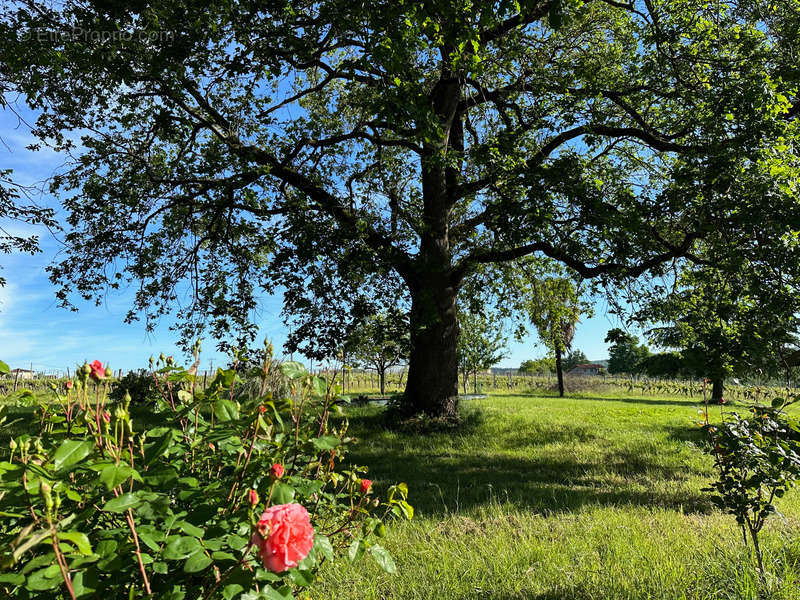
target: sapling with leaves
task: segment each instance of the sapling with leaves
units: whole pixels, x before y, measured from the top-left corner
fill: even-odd
[[[759,535],[768,517],[776,513],[775,500],[783,496],[800,479],[800,421],[785,410],[788,406],[795,403],[798,399],[775,398],[770,406],[755,405],[747,416],[723,411],[721,424],[709,423],[708,405],[706,405],[704,427],[710,439],[709,452],[713,455],[718,477],[706,490],[716,492],[712,499],[716,505],[734,516],[740,527],[745,545],[752,548],[760,577],[765,577],[764,561]]]
[[[579,282],[574,280],[566,270],[549,261],[526,260],[518,265],[518,303],[521,310],[520,317],[528,320],[537,331],[540,342],[555,355],[555,365],[557,376],[559,395],[563,397],[565,392],[563,356],[570,351],[576,328],[582,314],[591,314],[591,306],[581,298],[582,292]]]
[[[467,379],[472,376],[474,393],[478,392],[477,376],[478,372],[491,368],[505,357],[505,352],[507,341],[497,315],[489,316],[464,310],[459,315],[460,334],[458,348],[459,367],[463,375],[463,388],[465,395],[467,391]]]
[[[363,319],[352,329],[345,345],[345,356],[351,356],[355,364],[376,370],[379,380],[379,387],[381,395],[385,395],[385,380],[387,370],[401,364],[407,360],[409,349],[409,325],[407,312],[400,309],[394,308],[371,315]]]

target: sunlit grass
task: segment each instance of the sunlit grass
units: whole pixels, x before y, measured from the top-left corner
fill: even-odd
[[[711,460],[701,450],[702,438],[697,424],[700,399],[620,396],[586,393],[574,398],[497,395],[464,403],[465,425],[457,432],[415,433],[386,429],[377,406],[351,410],[351,431],[362,438],[350,460],[370,467],[371,476],[379,484],[407,481],[417,513],[414,522],[392,524],[385,542],[396,558],[400,574],[389,577],[368,561],[352,566],[339,565],[326,569],[310,595],[314,598],[435,599],[658,599],[758,599],[757,578],[733,518],[714,509],[702,489],[712,477]],[[800,494],[793,492],[779,503],[783,516],[772,519],[764,533],[771,575],[763,598],[799,598],[800,560]]]

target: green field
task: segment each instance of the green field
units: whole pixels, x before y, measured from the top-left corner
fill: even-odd
[[[782,516],[773,517],[763,533],[769,579],[759,597],[757,577],[733,518],[714,508],[703,489],[713,475],[711,458],[703,453],[697,401],[685,398],[587,395],[568,398],[500,394],[463,403],[465,426],[457,432],[400,432],[386,428],[379,408],[373,406],[350,410],[351,429],[361,440],[350,460],[368,466],[377,485],[407,481],[417,513],[413,521],[392,525],[385,543],[397,560],[399,575],[388,576],[371,563],[325,569],[311,594],[311,598],[352,599],[452,599],[483,598],[495,600],[620,599],[800,598],[800,493],[793,491],[778,503]],[[724,410],[745,410],[742,404]],[[718,420],[718,406],[711,413]]]

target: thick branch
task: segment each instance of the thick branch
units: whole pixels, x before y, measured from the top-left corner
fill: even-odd
[[[480,33],[480,41],[483,43],[491,42],[501,38],[509,32],[517,28],[526,26],[539,20],[545,16],[557,4],[558,0],[545,0],[526,13],[521,13],[502,22],[490,29],[484,31]]]
[[[359,219],[339,202],[338,198],[306,176],[287,166],[272,153],[260,147],[243,142],[233,130],[229,121],[212,106],[191,81],[185,79],[181,81],[183,88],[197,103],[205,115],[189,105],[164,82],[159,81],[165,95],[191,116],[217,136],[236,155],[269,168],[269,174],[303,193],[317,205],[318,209],[332,217],[343,227],[353,232],[362,231],[362,239],[372,249],[379,253],[405,278],[411,275],[411,259],[405,252],[394,245],[391,240],[376,230],[370,223]]]
[[[474,253],[464,258],[453,271],[454,283],[460,282],[468,273],[474,265],[510,261],[538,252],[562,263],[571,268],[584,278],[588,279],[607,274],[618,274],[630,277],[635,277],[660,264],[669,260],[687,255],[695,241],[701,237],[699,233],[693,232],[686,235],[681,243],[677,245],[668,245],[666,251],[655,255],[635,265],[626,265],[621,263],[613,262],[589,265],[582,260],[547,242],[538,242],[502,250],[488,250]]]

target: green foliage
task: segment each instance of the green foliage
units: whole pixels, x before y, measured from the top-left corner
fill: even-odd
[[[723,423],[711,425],[707,420],[704,426],[711,442],[709,452],[713,454],[719,478],[707,489],[716,493],[713,499],[718,506],[734,516],[741,529],[745,543],[749,532],[758,564],[759,572],[764,573],[763,557],[759,541],[759,534],[769,516],[776,513],[775,500],[782,497],[800,478],[800,421],[783,410],[789,404],[781,398],[775,398],[771,407],[755,406],[747,417],[742,417],[735,413],[727,415]]]
[[[552,262],[530,259],[525,261],[521,261],[511,277],[508,285],[518,289],[513,299],[517,320],[530,322],[535,328],[542,344],[550,351],[564,354],[570,349],[575,330],[582,313],[591,314],[591,307],[581,299],[581,290],[578,284],[562,269]],[[517,332],[518,338],[524,331],[524,327]]]
[[[496,319],[490,319],[483,315],[462,311],[459,316],[460,335],[458,341],[458,358],[459,368],[464,376],[464,387],[466,392],[466,380],[469,375],[476,377],[478,372],[489,368],[496,364],[505,357],[507,341],[502,330]],[[477,394],[477,384],[474,390]]]
[[[379,377],[381,394],[385,394],[385,376],[386,370],[398,365],[407,360],[410,346],[408,315],[395,308],[366,318],[350,332],[344,348],[345,358],[354,364],[376,370]]]
[[[622,373],[633,374],[640,372],[642,368],[641,364],[650,354],[649,349],[644,345],[639,345],[637,337],[630,334],[619,328],[615,328],[608,331],[605,340],[606,343],[610,343],[609,353],[608,372],[612,374]]]
[[[520,364],[519,371],[526,373],[546,373],[555,371],[555,359],[551,357],[544,357],[546,358],[534,359],[529,359],[524,361]]]
[[[75,295],[96,298],[131,281],[137,291],[129,320],[142,313],[149,322],[172,310],[187,279],[194,297],[176,312],[188,333],[207,321],[217,338],[253,338],[257,329],[251,318],[261,291],[284,291],[289,313],[302,315],[301,333],[325,331],[320,353],[330,355],[338,315],[368,314],[352,307],[398,285],[411,300],[412,343],[426,345],[454,365],[457,340],[438,331],[454,329],[452,310],[462,285],[482,267],[531,255],[546,256],[584,277],[609,283],[650,272],[661,276],[672,259],[692,254],[702,239],[725,255],[756,244],[780,250],[796,230],[797,118],[796,4],[693,0],[640,2],[453,2],[444,0],[373,3],[299,0],[263,5],[245,0],[218,0],[192,5],[179,1],[114,3],[113,8],[78,1],[10,0],[0,13],[1,86],[41,111],[33,133],[57,150],[72,150],[74,135],[83,135],[82,156],[52,178],[52,190],[63,202],[70,230],[64,252],[49,272],[66,306]],[[451,394],[457,373],[448,367],[432,385],[425,369],[409,369],[420,410],[454,405],[436,394]],[[749,168],[772,178],[776,185],[743,201],[730,187]],[[752,223],[771,223],[771,235],[757,236]]]
[[[161,396],[152,373],[142,370],[138,371],[132,371],[126,374],[112,385],[109,392],[109,399],[116,402],[122,402],[127,394],[138,403],[152,404],[158,400]]]
[[[670,294],[649,299],[639,317],[665,323],[650,330],[649,336],[661,345],[679,349],[687,363],[687,372],[721,382],[730,377],[780,372],[785,365],[786,347],[799,327],[800,294],[791,280],[800,252],[793,243],[787,243],[781,258],[770,259],[768,264],[756,259],[761,249],[750,251],[750,260],[722,266],[718,269],[700,268],[683,270]]]
[[[50,208],[44,208],[32,203],[26,205],[20,202],[22,196],[32,195],[33,189],[24,186],[12,180],[12,171],[7,169],[0,169],[0,215],[4,221],[36,225],[53,229],[58,229],[58,225],[54,217],[56,212]],[[37,235],[32,235],[16,233],[11,227],[0,227],[0,253],[23,252],[33,254],[39,251]],[[0,96],[0,110],[5,109],[6,101],[4,96]],[[5,279],[0,276],[0,286],[5,285]],[[0,74],[0,87],[3,87],[2,74]]]
[[[59,410],[44,412],[38,430],[13,437],[0,468],[0,550],[0,589],[7,597],[51,599],[56,593],[72,598],[254,599],[259,598],[293,598],[296,591],[310,586],[319,567],[354,545],[387,572],[397,571],[392,558],[376,540],[385,534],[384,521],[390,517],[412,518],[405,484],[390,486],[384,501],[362,485],[364,467],[337,468],[354,440],[347,435],[348,422],[330,425],[328,409],[337,392],[318,377],[311,377],[299,363],[273,363],[268,350],[260,369],[262,392],[236,402],[236,387],[242,379],[237,371],[219,369],[207,389],[198,390],[195,372],[158,360],[152,377],[161,393],[147,426],[135,422],[130,402],[108,403],[109,380],[81,368],[72,388],[50,400]],[[267,532],[257,523],[264,508],[285,504],[300,504],[309,511],[314,534],[312,547],[284,572],[272,572],[257,554]],[[288,396],[275,396],[265,387],[277,371],[291,391]]]
[[[649,355],[640,360],[638,364],[637,370],[651,377],[668,378],[674,379],[687,374],[693,374],[694,370],[687,360],[679,353],[675,352],[664,352]]]

